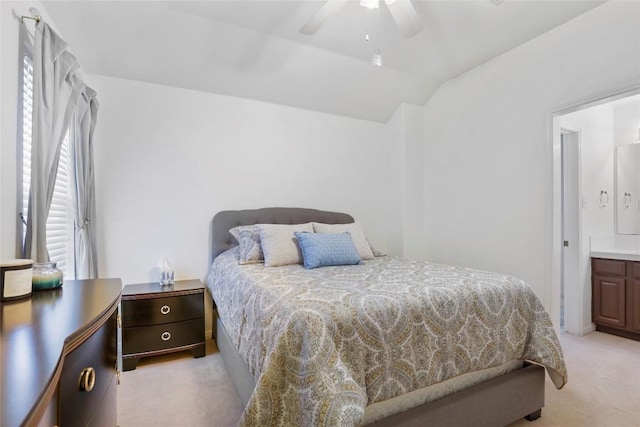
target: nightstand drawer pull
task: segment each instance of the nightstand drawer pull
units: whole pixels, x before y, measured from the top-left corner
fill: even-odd
[[[160,310],[163,315],[164,315],[168,314],[171,310],[169,306],[167,305],[163,305]]]
[[[170,332],[166,331],[162,333],[161,338],[163,341],[167,341],[171,339],[171,335]]]
[[[95,371],[91,366],[82,370],[79,379],[79,390],[83,392],[90,392],[94,388],[96,379]]]

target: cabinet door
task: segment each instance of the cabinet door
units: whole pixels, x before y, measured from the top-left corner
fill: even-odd
[[[625,318],[625,278],[619,278],[598,276],[594,276],[593,281],[594,292],[593,299],[593,321],[600,324],[617,327],[624,328],[626,323]]]
[[[632,279],[632,287],[631,298],[632,296],[633,323],[630,328],[636,331],[640,331],[640,279]]]

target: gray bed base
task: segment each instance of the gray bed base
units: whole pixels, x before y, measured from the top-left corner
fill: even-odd
[[[481,383],[445,397],[388,417],[369,425],[373,427],[416,427],[425,425],[459,427],[463,426],[476,427],[489,427],[504,426],[524,417],[531,421],[540,417],[544,405],[545,379],[544,367],[532,364]],[[239,211],[224,211],[217,214],[212,221],[212,259],[235,243],[227,231],[234,226],[261,223],[292,224],[309,222],[340,223],[353,223],[353,218],[346,214],[298,208],[263,208],[263,209]],[[217,315],[214,302],[212,329],[214,338],[238,394],[244,406],[248,402],[256,383],[232,342],[224,326]]]

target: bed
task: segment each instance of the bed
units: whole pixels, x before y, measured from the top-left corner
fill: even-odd
[[[224,211],[216,214],[211,223],[211,267],[206,283],[213,299],[213,335],[241,400],[246,406],[239,425],[335,425],[410,426],[414,425],[461,426],[503,426],[524,417],[531,420],[538,418],[544,405],[544,367],[558,389],[566,383],[567,375],[559,342],[547,313],[528,286],[516,278],[485,272],[382,256],[354,265],[306,269],[296,264],[268,268],[259,263],[239,265],[237,241],[228,231],[240,225],[265,224],[352,224],[355,220],[348,214],[299,208],[265,208],[256,210]]]

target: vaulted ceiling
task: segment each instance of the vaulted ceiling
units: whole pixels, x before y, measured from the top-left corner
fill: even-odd
[[[423,105],[440,84],[599,5],[603,1],[532,1],[506,0],[498,5],[486,0],[449,1],[413,0],[413,5],[425,29],[414,38],[404,39],[385,6],[381,4],[378,21],[372,20],[358,1],[350,1],[338,14],[327,20],[316,34],[307,37],[299,33],[299,28],[323,5],[324,1],[253,1],[236,0],[232,1],[43,1],[46,11],[82,65],[85,73],[111,76],[259,100],[385,123],[402,102]],[[364,35],[368,30],[374,34],[378,31],[383,62],[381,68],[370,64],[374,43],[364,41]]]

